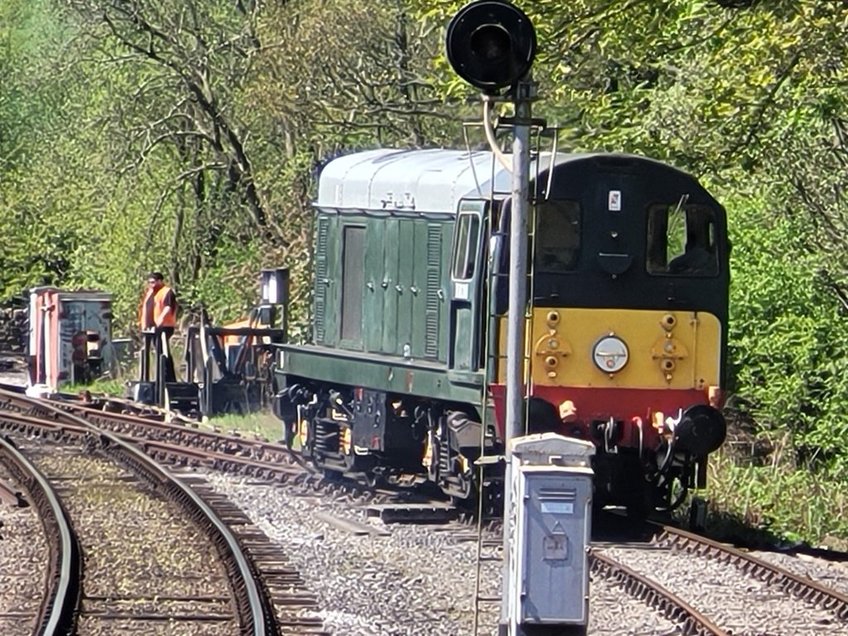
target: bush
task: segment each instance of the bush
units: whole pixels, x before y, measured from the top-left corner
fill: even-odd
[[[817,258],[803,249],[805,228],[789,218],[767,215],[764,207],[755,200],[741,203],[732,219],[733,234],[731,309],[729,341],[731,405],[739,415],[756,420],[758,432],[779,439],[789,432],[793,452],[787,455],[794,465],[815,469],[827,467],[836,471],[848,469],[848,417],[844,401],[848,393],[848,338],[843,328],[845,309],[831,288]],[[764,225],[761,220],[770,218],[772,223]]]

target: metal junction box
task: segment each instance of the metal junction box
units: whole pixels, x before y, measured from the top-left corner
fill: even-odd
[[[588,620],[588,546],[591,534],[591,516],[593,477],[590,461],[595,447],[590,443],[549,433],[513,439],[510,467],[511,511],[509,518],[509,556],[506,580],[510,633],[518,635],[520,626],[561,626],[570,634],[584,633]]]

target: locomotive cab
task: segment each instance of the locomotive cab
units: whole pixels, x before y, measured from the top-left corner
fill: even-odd
[[[595,469],[601,502],[634,507],[674,507],[690,487],[703,486],[706,457],[723,443],[726,428],[720,409],[724,377],[729,271],[725,211],[691,176],[653,160],[623,155],[578,155],[561,159],[531,185],[536,195],[531,233],[528,340],[530,373],[529,394],[548,404],[558,417],[527,422],[531,432],[553,430],[596,443]],[[509,202],[498,221],[500,238],[494,242],[492,311],[501,346],[505,346],[506,273],[508,261]],[[502,416],[504,364],[491,383],[497,411]]]

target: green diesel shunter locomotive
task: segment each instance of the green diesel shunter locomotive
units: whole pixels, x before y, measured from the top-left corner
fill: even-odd
[[[356,153],[330,161],[320,176],[315,228],[313,334],[310,344],[281,344],[276,357],[276,409],[291,442],[297,440],[304,454],[325,470],[383,476],[414,474],[430,480],[456,499],[474,496],[474,462],[481,456],[503,452],[506,325],[511,175],[488,152],[380,149]],[[626,154],[542,155],[531,161],[531,230],[524,375],[531,431],[553,431],[595,442],[596,502],[672,507],[689,487],[704,485],[706,457],[723,442],[725,425],[720,413],[726,344],[728,257],[724,209],[689,175],[656,161]]]

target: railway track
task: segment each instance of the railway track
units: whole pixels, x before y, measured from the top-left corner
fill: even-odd
[[[746,553],[733,547],[681,529],[665,525],[656,541],[658,545],[725,563],[731,564],[742,572],[770,585],[778,587],[791,595],[812,605],[818,606],[834,613],[837,618],[848,625],[848,595],[810,579],[802,577],[788,570]]]
[[[45,566],[26,579],[24,584],[15,586],[23,601],[15,604],[12,595],[4,594],[4,606],[16,605],[16,610],[6,609],[0,616],[0,625],[5,633],[11,633],[12,625],[31,624],[33,633],[48,635],[70,633],[79,599],[81,584],[81,550],[78,539],[56,492],[49,481],[36,467],[9,439],[0,438],[0,462],[12,478],[26,490],[34,505],[32,516],[40,520],[46,539],[42,558],[38,559],[39,551],[31,551],[33,543],[38,544],[38,539],[24,536],[21,556],[25,563],[39,563]],[[20,506],[22,497],[19,491],[4,485],[6,502]],[[43,588],[43,598],[38,603],[33,591]],[[34,530],[35,523],[27,523],[22,526],[25,530]]]
[[[22,396],[8,395],[3,396],[0,420],[4,428],[16,432],[25,445],[27,436],[39,435],[44,438],[29,452],[42,455],[41,463],[49,464],[64,453],[51,478],[62,481],[62,496],[75,498],[79,519],[88,519],[88,507],[83,503],[99,497],[90,493],[81,468],[63,476],[62,469],[77,462],[74,454],[81,456],[80,446],[96,451],[100,462],[116,461],[133,471],[131,478],[125,470],[107,490],[127,489],[127,480],[143,482],[147,490],[154,489],[159,499],[166,496],[181,512],[164,515],[169,518],[190,519],[214,547],[229,581],[221,591],[198,594],[160,590],[146,594],[124,594],[106,589],[98,593],[85,593],[79,614],[80,623],[88,625],[100,621],[165,621],[169,624],[199,622],[206,624],[234,622],[226,631],[202,633],[285,634],[324,634],[322,621],[315,614],[316,598],[306,591],[296,571],[281,558],[276,547],[230,504],[207,490],[205,494],[215,501],[217,511],[198,495],[201,486],[189,487],[192,475],[177,480],[139,449],[114,435],[95,428],[78,417],[41,402],[36,403]],[[134,540],[144,546],[160,546],[162,554],[189,555],[192,542],[187,540],[163,547],[163,537],[172,533],[165,529],[165,534]],[[91,564],[109,546],[121,540],[101,534],[89,536],[90,545],[96,548],[84,562]],[[221,605],[221,598],[233,608],[229,620],[219,610],[204,612],[203,603]],[[202,567],[209,558],[197,560],[188,578],[215,578],[203,574]],[[151,524],[139,521],[123,531],[130,537]],[[172,607],[159,611],[155,609],[157,604],[177,604],[182,610]],[[101,477],[110,471],[102,465],[93,473]],[[128,614],[126,604],[144,606]],[[137,504],[138,509],[146,509],[153,504]],[[241,529],[239,537],[232,530],[233,526]],[[181,578],[173,575],[164,578],[171,581]],[[52,449],[45,454],[45,448],[52,444]],[[66,587],[79,589],[78,583]],[[189,630],[181,633],[201,633]],[[94,580],[87,574],[86,581]]]
[[[703,538],[670,527],[654,531],[656,539],[639,547],[600,542],[594,544],[592,559],[593,596],[602,591],[605,596],[612,597],[603,587],[622,590],[635,602],[647,605],[664,626],[639,633],[660,633],[670,625],[679,633],[704,634],[791,633],[795,636],[806,633],[803,629],[787,632],[764,617],[727,618],[718,607],[688,598],[687,586],[697,587],[699,582],[664,584],[656,575],[664,568],[656,563],[631,566],[615,551],[620,548],[643,554],[662,555],[661,560],[671,569],[692,571],[708,553],[739,581],[737,587],[727,586],[745,604],[754,605],[761,602],[747,590],[755,579],[765,586],[764,594],[774,596],[779,604],[793,603],[793,612],[803,616],[815,626],[811,633],[838,633],[844,628],[845,600],[840,593],[787,572],[779,572],[772,566],[741,553],[728,556],[725,547],[718,544],[707,547]],[[391,490],[378,493],[360,485],[330,480],[306,467],[284,447],[255,440],[238,439],[195,429],[184,423],[164,424],[151,418],[102,412],[85,405],[72,404],[76,413],[98,420],[104,427],[110,418],[119,415],[112,426],[137,443],[153,456],[186,466],[199,466],[254,476],[262,483],[282,482],[301,488],[300,494],[327,494],[360,508],[371,499],[391,501]],[[324,516],[323,521],[336,528],[346,528],[350,534],[382,540],[384,536],[358,521],[340,521]],[[469,534],[467,525],[453,524],[457,538]],[[491,580],[497,585],[500,578],[496,559]],[[759,624],[760,631],[749,631],[748,622]]]
[[[848,596],[834,589],[753,556],[733,547],[672,526],[651,524],[652,538],[647,543],[606,541],[593,543],[591,559],[592,573],[615,579],[628,594],[638,597],[678,624],[683,633],[704,635],[783,634],[798,636],[805,634],[841,634],[848,630]]]
[[[682,634],[702,636],[729,636],[721,627],[676,594],[634,570],[600,552],[593,552],[590,556],[590,566],[592,574],[613,581],[620,586],[631,596],[639,599],[678,626]]]
[[[202,428],[198,422],[181,418],[174,421],[166,421],[165,414],[123,400],[70,396],[63,399],[39,399],[38,403],[76,417],[103,430],[111,432],[124,441],[131,442],[157,461],[178,466],[189,466],[242,475],[274,483],[284,483],[355,500],[365,500],[375,505],[382,504],[393,508],[380,513],[381,518],[403,518],[410,521],[421,516],[416,510],[416,506],[444,507],[444,498],[432,499],[416,490],[416,480],[408,478],[384,485],[376,485],[346,477],[325,474],[303,461],[299,454],[283,445]],[[0,384],[0,411],[17,409],[15,401],[24,397],[21,388]],[[27,403],[27,412],[39,414],[38,406]],[[457,511],[458,515],[469,518],[463,511]],[[132,412],[115,412],[117,408]],[[38,427],[32,427],[31,432],[37,433]]]

